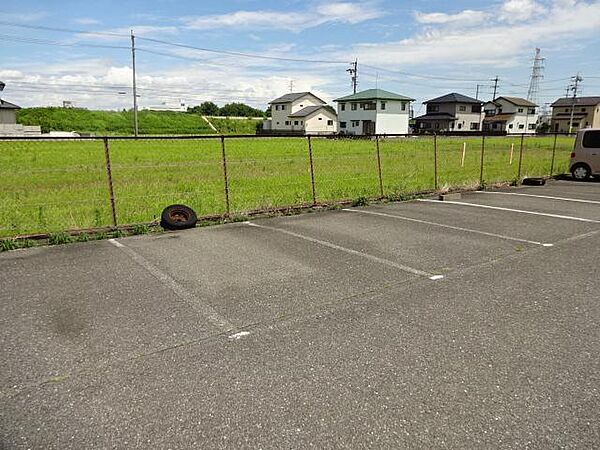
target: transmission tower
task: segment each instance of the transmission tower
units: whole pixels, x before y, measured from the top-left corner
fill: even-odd
[[[537,103],[539,91],[539,86],[541,79],[543,79],[544,62],[545,58],[541,57],[541,51],[538,47],[535,50],[535,56],[533,61],[532,72],[527,96],[527,100],[533,103]]]

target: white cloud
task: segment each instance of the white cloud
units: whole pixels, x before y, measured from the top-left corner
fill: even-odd
[[[465,10],[455,14],[437,13],[427,13],[415,12],[415,20],[420,23],[425,24],[451,24],[472,25],[479,24],[489,18],[489,13],[483,11]]]
[[[502,5],[500,9],[501,12],[500,17],[501,19],[511,23],[521,21],[525,21],[544,11],[544,7],[539,3],[534,0],[506,0]],[[570,2],[573,7],[574,2]]]
[[[535,47],[547,48],[554,43],[563,42],[566,37],[575,45],[591,36],[600,36],[600,1],[593,2],[566,0],[557,0],[549,8],[529,16],[529,20],[509,25],[500,18],[489,21],[483,29],[457,26],[449,29],[443,19],[438,18],[438,28],[430,27],[415,36],[398,41],[382,43],[366,43],[355,45],[350,52],[357,55],[360,61],[368,64],[393,66],[400,67],[428,64],[433,66],[457,64],[511,66],[518,64],[525,55],[529,56]]]
[[[328,23],[341,23],[354,24],[381,17],[384,13],[376,8],[373,3],[367,2],[362,3],[340,2],[322,4],[310,10],[295,12],[284,12],[267,10],[251,11],[238,11],[226,14],[202,16],[184,19],[186,26],[192,29],[203,30],[226,28],[263,29],[261,28],[283,29],[294,31],[299,31]]]
[[[73,22],[78,24],[81,25],[97,25],[101,23],[99,20],[91,18],[85,17],[81,17],[83,18],[78,18],[73,20]]]

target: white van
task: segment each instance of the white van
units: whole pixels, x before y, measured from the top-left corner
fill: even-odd
[[[575,180],[587,180],[591,176],[600,177],[600,128],[586,128],[578,131],[576,138],[574,150],[571,154],[570,172]]]

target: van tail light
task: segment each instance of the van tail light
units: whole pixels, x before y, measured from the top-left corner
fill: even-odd
[[[574,152],[571,153],[571,158],[575,158],[576,157],[576,153]]]

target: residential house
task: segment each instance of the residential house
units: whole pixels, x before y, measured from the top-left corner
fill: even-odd
[[[426,106],[426,114],[415,118],[417,132],[452,132],[456,131],[467,132],[478,132],[481,130],[482,114],[482,101],[457,93],[451,93],[443,96],[428,100],[422,103]]]
[[[581,128],[591,127],[596,128],[600,128],[600,96],[594,96],[592,97],[560,98],[551,104],[552,109],[552,113],[550,129],[554,132],[566,133],[570,131],[571,117],[572,115],[572,127],[571,131],[576,131]]]
[[[0,98],[0,136],[34,136],[42,134],[40,126],[26,126],[17,124],[16,115],[17,110],[21,109],[20,107],[12,103],[6,101]],[[5,84],[0,81],[0,92],[4,90]]]
[[[290,93],[282,96],[270,102],[271,108],[271,118],[263,122],[263,132],[284,133],[313,134],[333,134],[337,132],[337,116],[334,109],[326,104],[326,102],[309,92],[302,92],[298,93]]]
[[[370,89],[361,92],[336,99],[338,112],[339,127],[340,133],[358,135],[383,134],[408,134],[410,103],[415,99],[380,89]]]
[[[523,98],[502,96],[484,104],[484,109],[485,117],[483,121],[483,130],[487,131],[511,134],[532,134],[536,133],[538,118],[537,105]]]

